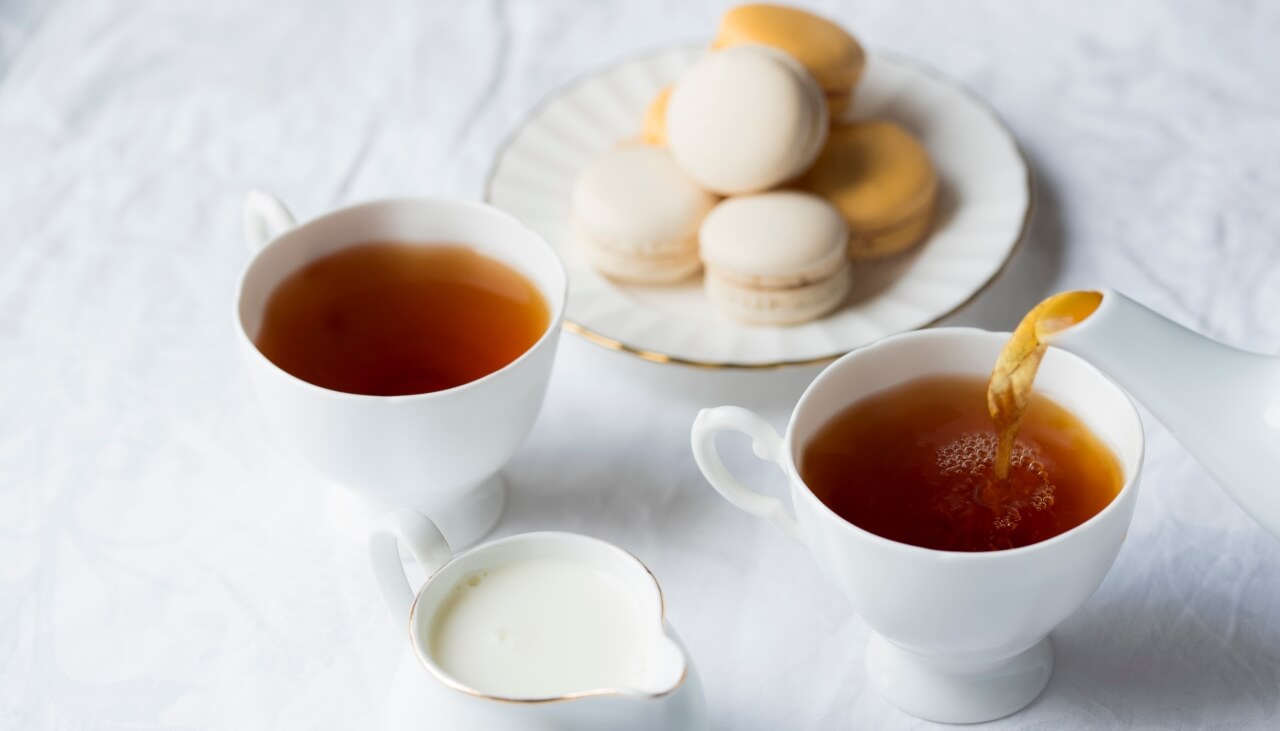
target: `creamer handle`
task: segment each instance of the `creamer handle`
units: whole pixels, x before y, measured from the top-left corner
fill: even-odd
[[[269,194],[256,190],[252,190],[247,194],[243,207],[243,227],[245,239],[251,253],[256,253],[262,249],[266,243],[285,231],[295,226],[295,220],[280,200]]]
[[[396,623],[400,626],[406,626],[416,593],[412,590],[400,559],[398,544],[403,542],[428,577],[452,558],[452,551],[434,523],[420,512],[407,508],[400,508],[384,515],[369,539],[369,550],[375,578]]]
[[[730,503],[749,513],[767,518],[793,538],[803,541],[799,525],[779,499],[749,489],[736,479],[724,464],[715,447],[715,435],[724,430],[738,431],[751,437],[754,454],[761,459],[775,463],[785,470],[784,441],[762,417],[735,405],[701,410],[692,426],[691,441],[695,460],[704,477]]]

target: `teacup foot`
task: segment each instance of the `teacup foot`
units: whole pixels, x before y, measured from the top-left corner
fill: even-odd
[[[346,536],[363,542],[378,519],[388,511],[401,507],[409,507],[429,516],[455,551],[474,545],[490,533],[504,513],[507,496],[507,486],[499,471],[466,492],[463,497],[443,506],[434,501],[415,501],[411,499],[379,500],[371,499],[353,490],[332,482],[326,502],[326,514],[330,525]],[[409,554],[402,550],[402,558],[408,558]]]
[[[1046,686],[1052,673],[1053,655],[1048,636],[1020,654],[1000,660],[980,663],[965,663],[925,656],[900,648],[874,632],[868,646],[866,663],[871,681],[890,702],[907,713],[927,720],[944,723],[976,723],[994,720],[1014,713],[1032,702]]]
[[[444,507],[424,511],[437,526],[451,548],[456,551],[477,543],[491,532],[503,515],[507,497],[507,487],[502,474],[498,472],[485,479],[482,483],[467,492],[464,497]]]

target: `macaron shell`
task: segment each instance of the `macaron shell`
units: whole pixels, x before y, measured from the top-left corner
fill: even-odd
[[[726,195],[750,193],[770,188],[798,176],[813,162],[826,139],[828,123],[824,94],[810,75],[795,60],[777,50],[761,46],[740,46],[712,53],[695,63],[675,85],[666,109],[666,141],[680,167],[707,189]]]
[[[827,278],[846,265],[848,232],[840,213],[829,203],[820,197],[797,191],[774,191],[728,199],[716,206],[704,219],[699,232],[700,253],[707,269],[724,279],[746,285],[778,288],[798,286]]]
[[[854,122],[833,127],[824,148],[809,171],[796,181],[796,187],[825,197],[837,207],[846,219],[852,237],[888,230],[925,213],[933,207],[937,196],[938,180],[935,169],[924,148],[910,133],[893,123],[885,121]]]
[[[695,241],[689,241],[683,249],[659,256],[630,254],[593,246],[583,236],[579,235],[582,255],[593,268],[610,279],[621,282],[655,285],[676,283],[696,275],[702,268]]]
[[[855,95],[852,89],[840,93],[836,93],[829,91],[825,91],[825,99],[830,119],[834,121],[841,120],[852,106]]]
[[[919,214],[895,226],[879,231],[866,231],[850,235],[848,250],[851,257],[857,259],[868,259],[891,255],[908,249],[924,240],[932,231],[936,206],[930,206]]]
[[[732,8],[724,15],[713,47],[719,49],[750,43],[772,46],[794,57],[814,76],[821,88],[835,98],[849,93],[859,80],[865,66],[865,53],[856,39],[837,23],[798,8],[766,4],[749,4]],[[832,110],[832,117],[837,116],[837,110]]]
[[[686,249],[689,241],[695,241],[702,220],[719,199],[700,187],[682,171],[665,148],[633,144],[609,150],[598,156],[580,172],[572,194],[572,216],[579,235],[593,246],[625,253],[659,255]]]
[[[747,286],[721,277],[709,270],[705,279],[705,289],[709,298],[723,314],[737,321],[752,324],[777,326],[801,324],[821,317],[835,310],[846,300],[851,284],[851,275],[846,261],[832,276],[800,287],[772,289]]]
[[[651,145],[662,146],[666,145],[667,138],[666,133],[666,112],[668,103],[673,87],[669,85],[663,88],[651,102],[646,110],[643,122],[641,138],[644,142]]]

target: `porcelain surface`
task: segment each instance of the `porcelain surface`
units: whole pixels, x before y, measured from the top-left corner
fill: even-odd
[[[582,74],[635,54],[709,37],[726,3],[707,0],[365,3],[4,0],[0,5],[0,610],[0,729],[335,729],[380,729],[406,633],[389,621],[359,536],[334,533],[329,514],[347,515],[351,500],[289,456],[268,426],[241,362],[229,308],[245,259],[240,213],[247,188],[278,194],[300,218],[370,199],[415,194],[480,200],[493,153],[536,103]],[[816,0],[808,5],[849,24],[867,44],[937,67],[998,109],[1023,146],[1038,184],[1032,232],[1004,277],[947,323],[1007,331],[1041,297],[1066,288],[1113,287],[1179,322],[1238,347],[1280,354],[1280,151],[1276,139],[1276,8],[1267,2],[939,2]],[[871,687],[864,659],[870,630],[797,541],[728,505],[703,481],[689,452],[688,426],[699,409],[729,402],[751,408],[780,430],[818,367],[768,372],[704,371],[651,364],[564,335],[537,425],[504,470],[511,497],[493,536],[554,529],[598,536],[643,557],[662,581],[671,620],[699,663],[713,729],[937,729],[898,710]],[[1275,539],[1239,507],[1157,419],[1142,411],[1148,437],[1144,476],[1124,550],[1092,598],[1053,632],[1054,675],[1047,691],[1017,715],[981,729],[1275,729],[1280,711],[1280,552]],[[760,465],[741,439],[722,438],[726,464],[751,485],[783,495],[781,475]]]
[[[297,224],[280,201],[255,190],[245,200],[244,229],[251,253],[234,297],[238,347],[270,428],[284,445],[323,476],[345,486],[374,512],[408,506],[434,515],[453,546],[467,546],[487,534],[500,518],[506,501],[506,485],[497,473],[526,438],[541,408],[559,340],[567,283],[563,264],[545,241],[509,215],[482,204],[435,198],[386,199],[345,207]],[[526,352],[502,368],[473,381],[443,391],[397,396],[373,396],[335,391],[306,382],[272,363],[254,344],[268,298],[282,280],[313,261],[351,245],[370,241],[402,241],[428,246],[439,242],[468,246],[508,264],[530,279],[547,300],[551,316],[547,330]],[[369,518],[367,510],[352,517],[357,526]]]
[[[388,606],[392,625],[407,629],[409,661],[401,663],[389,694],[388,728],[393,731],[435,728],[445,731],[511,731],[616,729],[620,731],[707,731],[707,715],[700,678],[687,649],[666,619],[664,598],[656,577],[635,557],[606,542],[576,534],[560,532],[524,533],[484,544],[454,555],[435,524],[417,511],[402,508],[384,515],[369,541],[373,570]],[[615,660],[643,665],[643,673],[624,686],[605,684],[548,695],[512,696],[462,681],[436,660],[431,644],[431,627],[440,611],[449,611],[449,597],[459,582],[484,581],[484,572],[530,558],[571,561],[586,569],[602,573],[625,588],[640,611],[639,643],[627,649],[641,655]],[[416,592],[411,589],[400,560],[400,546],[409,551],[427,578]]]
[[[701,410],[694,422],[691,437],[693,455],[707,481],[731,504],[768,520],[806,546],[817,564],[874,633],[866,657],[871,682],[895,705],[925,719],[950,723],[976,723],[1005,717],[1032,702],[1049,681],[1052,663],[1046,635],[1082,605],[1097,588],[1115,560],[1128,530],[1137,496],[1144,444],[1141,420],[1125,392],[1081,358],[1059,350],[1048,351],[1037,376],[1036,388],[1076,415],[1118,458],[1126,481],[1115,499],[1097,515],[1074,529],[1041,542],[1010,550],[966,553],[925,549],[876,536],[841,518],[818,499],[800,477],[797,466],[808,440],[835,415],[858,399],[924,376],[943,374],[980,375],[988,373],[1009,335],[966,328],[943,328],[891,337],[841,358],[823,371],[800,398],[783,437],[758,415],[734,405]],[[745,486],[725,467],[715,443],[719,432],[737,432],[750,437],[755,456],[785,471],[790,489],[787,502]]]
[[[887,118],[903,125],[921,140],[939,171],[941,190],[934,229],[925,243],[897,256],[854,262],[852,290],[843,305],[827,316],[800,325],[777,327],[743,325],[720,313],[705,294],[701,277],[663,286],[623,285],[602,276],[587,263],[571,225],[570,200],[576,175],[595,155],[639,134],[643,113],[652,98],[706,52],[704,45],[681,45],[631,57],[589,73],[546,98],[498,151],[486,187],[486,200],[524,220],[553,244],[566,263],[572,284],[566,315],[569,328],[601,344],[614,344],[648,359],[720,366],[759,367],[832,358],[885,336],[921,327],[949,314],[978,292],[1000,271],[1022,237],[1032,206],[1031,177],[1015,140],[997,116],[977,98],[936,71],[892,54],[871,54],[848,119]]]

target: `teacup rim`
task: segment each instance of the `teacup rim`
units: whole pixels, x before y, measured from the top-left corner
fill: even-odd
[[[601,538],[571,531],[528,531],[481,543],[455,554],[429,574],[415,593],[408,616],[408,633],[411,650],[418,661],[437,680],[449,688],[482,700],[517,705],[541,705],[579,700],[596,697],[617,697],[647,699],[659,699],[675,693],[684,686],[690,674],[690,659],[687,649],[681,647],[683,666],[681,677],[670,687],[654,694],[622,688],[604,688],[537,698],[518,698],[482,692],[459,681],[439,667],[426,649],[426,638],[421,635],[417,618],[420,601],[434,578],[444,571],[478,554],[494,549],[504,544],[543,540],[567,540],[591,543],[601,550],[612,552],[625,562],[633,564],[643,571],[656,596],[659,614],[658,619],[659,630],[665,635],[668,627],[664,592],[654,572],[638,556],[616,544]]]
[[[1126,502],[1128,494],[1137,489],[1145,455],[1146,437],[1136,405],[1129,394],[1104,372],[1078,355],[1059,349],[1064,355],[1077,360],[1108,385],[1123,401],[1128,421],[1137,427],[1138,447],[1133,467],[1126,470],[1125,480],[1121,488],[1106,506],[1082,523],[1050,538],[1020,547],[987,551],[960,551],[931,548],[902,542],[873,533],[840,516],[816,495],[800,475],[794,459],[794,430],[798,415],[825,379],[846,361],[862,357],[880,346],[906,340],[937,337],[942,334],[956,334],[966,337],[999,337],[1006,340],[1011,333],[965,326],[932,328],[896,334],[844,355],[824,368],[805,389],[791,413],[783,440],[786,472],[793,486],[793,492],[799,492],[839,525],[839,529],[890,549],[913,555],[934,557],[942,560],[971,562],[1000,560],[1050,550],[1055,546],[1074,539],[1095,525],[1106,520]]]
[[[370,199],[335,208],[274,235],[249,256],[238,277],[233,302],[233,322],[241,342],[271,369],[297,384],[324,394],[351,400],[388,403],[447,397],[481,385],[515,368],[545,346],[563,325],[568,297],[568,272],[563,260],[545,237],[508,212],[484,202],[439,196],[400,196]],[[335,218],[361,210],[389,206],[423,204],[443,204],[506,220],[530,235],[552,257],[562,282],[558,292],[549,293],[538,287],[542,295],[555,294],[547,299],[553,313],[549,323],[537,340],[516,358],[503,366],[476,379],[445,389],[420,393],[391,395],[365,394],[338,390],[319,385],[298,377],[267,358],[249,336],[240,311],[248,275],[260,258],[283,238],[305,229],[325,225]],[[354,241],[336,250],[343,250],[362,242]]]

